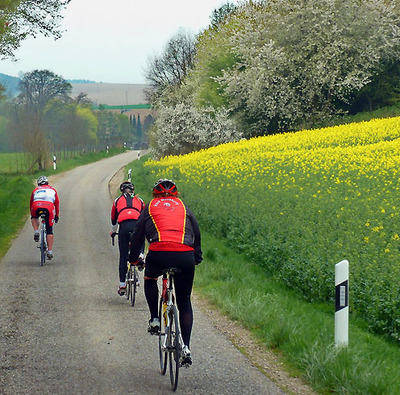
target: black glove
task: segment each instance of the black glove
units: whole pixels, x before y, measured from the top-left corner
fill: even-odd
[[[203,258],[201,254],[199,254],[195,253],[195,265],[197,265],[203,261]]]
[[[56,215],[54,221],[56,223],[58,223],[59,219],[58,215],[57,217]]]
[[[110,232],[110,237],[113,238],[118,234],[115,232]]]

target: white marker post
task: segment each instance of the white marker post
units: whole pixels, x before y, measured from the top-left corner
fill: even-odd
[[[336,297],[335,320],[335,346],[348,346],[349,317],[349,285],[348,281],[349,275],[349,261],[344,260],[335,265],[335,279]]]
[[[53,159],[53,169],[56,170],[56,157],[54,154]]]
[[[129,169],[128,172],[128,181],[131,182],[132,178],[132,169]]]

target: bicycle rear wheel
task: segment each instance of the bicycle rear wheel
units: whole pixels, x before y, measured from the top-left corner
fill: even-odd
[[[170,378],[172,390],[174,391],[177,389],[178,383],[179,372],[180,362],[181,346],[179,341],[180,333],[177,310],[175,305],[173,305],[171,310],[168,312],[169,318],[169,329],[168,327],[169,335],[168,333],[169,341],[169,360]]]
[[[160,327],[159,340],[159,349],[160,367],[160,371],[162,375],[165,375],[167,367],[167,359],[168,355],[167,348],[164,348],[165,344],[164,344],[166,336],[166,317],[164,317],[163,309],[163,305],[162,298],[160,299],[159,308]]]
[[[133,267],[133,269],[131,265],[132,274],[131,272],[131,286],[130,290],[131,294],[130,296],[132,308],[135,304],[137,288],[138,274],[136,267]]]
[[[41,260],[40,265],[43,266],[45,262],[46,258],[46,253],[47,247],[45,238],[46,236],[44,229],[45,228],[42,228],[41,233],[40,249],[41,255]]]
[[[130,265],[126,275],[126,296],[127,300],[129,300],[131,292],[132,285],[131,280],[131,272],[132,268]]]

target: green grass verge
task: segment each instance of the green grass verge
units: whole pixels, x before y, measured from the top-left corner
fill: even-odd
[[[358,394],[393,394],[400,393],[400,382],[397,371],[400,359],[400,349],[365,331],[355,323],[350,325],[350,339],[348,348],[336,348],[334,344],[334,306],[307,303],[299,295],[268,277],[260,267],[250,262],[246,256],[234,252],[224,241],[209,233],[202,231],[204,260],[196,269],[195,291],[206,297],[232,319],[242,323],[265,348],[279,351],[289,371],[298,373],[319,393]]]
[[[400,349],[365,330],[364,322],[351,319],[348,348],[337,348],[334,344],[334,305],[310,303],[305,301],[303,297],[267,275],[265,271],[254,263],[244,254],[237,253],[222,239],[217,235],[202,231],[202,242],[204,261],[196,268],[195,291],[206,298],[232,319],[238,321],[247,328],[264,348],[277,351],[288,370],[293,374],[300,375],[318,392],[324,394],[336,393],[341,394],[400,394],[400,380],[398,374],[398,368],[400,360]],[[140,161],[135,161],[126,167],[132,169],[132,180],[135,185],[135,192],[148,202],[150,197],[151,187],[156,180],[150,179],[143,166],[146,156]]]

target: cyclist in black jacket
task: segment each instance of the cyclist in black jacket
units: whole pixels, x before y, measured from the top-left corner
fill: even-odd
[[[153,198],[141,213],[134,233],[128,260],[134,264],[138,261],[141,246],[146,238],[149,243],[149,251],[146,257],[146,265],[144,277],[144,289],[151,316],[148,328],[149,333],[157,333],[160,329],[160,317],[158,317],[158,291],[157,278],[162,274],[162,270],[173,266],[181,270],[174,275],[176,299],[179,315],[182,338],[185,345],[183,349],[184,364],[190,365],[192,361],[189,347],[193,320],[193,314],[191,302],[191,294],[195,269],[195,265],[202,261],[201,238],[198,223],[193,213],[180,198],[176,185],[170,180],[162,179],[157,182],[153,188]]]
[[[119,282],[118,294],[121,296],[125,295],[126,291],[126,285],[127,259],[129,251],[129,242],[130,244],[129,234],[133,232],[140,214],[145,205],[142,199],[134,194],[134,186],[131,182],[128,181],[121,183],[120,187],[121,195],[114,200],[111,211],[111,226],[112,224],[110,235],[112,238],[116,236],[117,229],[119,224],[118,238],[119,254]],[[141,247],[143,251],[143,245]]]

